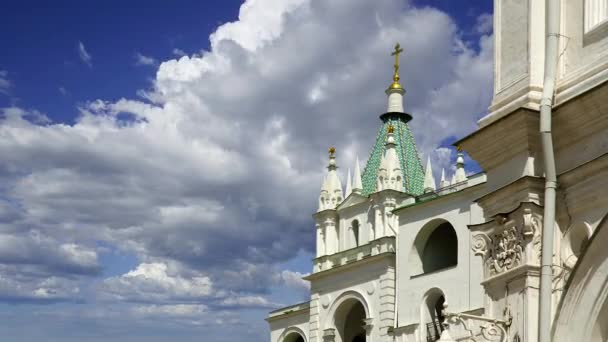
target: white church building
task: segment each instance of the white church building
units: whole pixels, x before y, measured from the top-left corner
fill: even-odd
[[[404,89],[400,83],[398,69],[399,45],[395,46],[395,73],[386,93],[388,101],[372,151],[362,170],[357,162],[344,185],[338,176],[336,150],[330,149],[328,171],[322,184],[315,220],[316,250],[312,273],[304,278],[312,285],[310,301],[276,310],[268,315],[271,342],[425,342],[429,341],[608,342],[608,0],[494,0],[495,56],[493,99],[487,115],[478,121],[478,130],[456,142],[458,153],[455,173],[436,182],[429,159],[423,168],[408,122],[414,118],[403,109]],[[475,175],[467,175],[462,150],[485,170]]]

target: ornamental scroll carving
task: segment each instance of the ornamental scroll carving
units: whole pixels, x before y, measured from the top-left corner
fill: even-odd
[[[493,276],[505,272],[525,263],[524,253],[526,244],[531,241],[535,259],[540,257],[540,228],[541,224],[539,218],[529,208],[525,208],[522,215],[518,221],[510,220],[505,216],[499,216],[495,218],[495,223],[491,232],[485,233],[481,232],[472,236],[472,249],[475,254],[483,257],[486,268],[487,276]]]

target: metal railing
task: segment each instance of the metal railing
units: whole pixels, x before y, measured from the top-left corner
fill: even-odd
[[[443,324],[437,321],[432,321],[434,322],[428,323],[426,324],[427,338],[427,342],[434,342],[440,339],[441,332],[444,330]]]

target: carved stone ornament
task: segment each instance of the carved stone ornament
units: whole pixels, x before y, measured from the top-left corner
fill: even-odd
[[[472,238],[473,242],[472,245],[472,249],[475,255],[479,255],[485,258],[487,253],[488,253],[488,246],[491,242],[491,240],[487,235],[483,233],[475,234]]]
[[[321,296],[321,304],[323,308],[325,308],[329,307],[330,301],[331,303],[331,298],[329,294],[328,294]]]
[[[323,340],[326,342],[334,342],[335,340],[336,332],[334,328],[328,328],[323,331]]]
[[[492,247],[490,253],[490,255],[486,261],[491,275],[495,275],[511,269],[521,264],[523,256],[522,238],[516,226],[511,226],[493,235],[492,242]]]
[[[372,295],[375,292],[376,288],[376,283],[374,282],[370,282],[366,287],[366,291],[368,295]]]
[[[373,318],[366,318],[368,319],[364,319],[363,322],[364,323],[363,327],[365,330],[367,335],[369,336],[373,327]]]

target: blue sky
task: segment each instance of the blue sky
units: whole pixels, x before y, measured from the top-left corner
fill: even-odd
[[[266,313],[278,306],[306,300],[307,287],[298,277],[310,271],[314,237],[312,218],[326,161],[326,146],[338,147],[338,162],[344,173],[358,155],[365,161],[386,102],[383,91],[392,71],[391,48],[396,40],[406,49],[402,77],[407,90],[406,109],[414,115],[412,125],[422,157],[431,156],[436,177],[444,167],[449,175],[456,155],[448,144],[474,130],[476,120],[485,113],[491,97],[492,63],[491,1],[423,0],[410,2],[394,0],[362,1],[259,0],[247,1],[136,1],[132,2],[34,1],[5,3],[0,18],[0,152],[0,297],[1,335],[12,341],[168,341],[173,339],[223,341],[245,336],[256,341],[267,341]],[[469,171],[477,171],[471,161]]]

